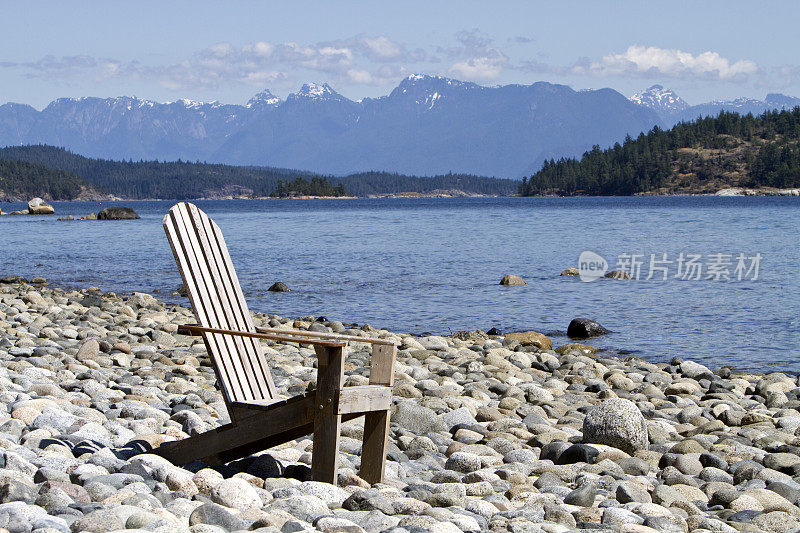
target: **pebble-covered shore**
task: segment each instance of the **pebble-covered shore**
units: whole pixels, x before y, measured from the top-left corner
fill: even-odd
[[[800,441],[800,391],[797,376],[740,374],[725,368],[714,371],[685,358],[659,364],[587,353],[580,345],[549,351],[535,335],[504,338],[466,331],[451,337],[419,337],[334,322],[255,315],[255,324],[398,338],[401,342],[396,371],[386,482],[371,486],[358,477],[361,429],[358,420],[343,425],[338,486],[308,481],[311,444],[309,436],[219,468],[201,464],[175,465],[143,451],[142,443],[154,444],[208,430],[227,421],[227,413],[201,340],[176,334],[178,324],[195,322],[191,311],[144,294],[119,296],[90,289],[72,291],[8,279],[0,285],[0,498],[0,532],[158,531],[373,532],[581,531],[666,532],[800,531]],[[277,387],[288,396],[314,385],[314,350],[295,344],[263,342]],[[351,343],[345,368],[347,385],[365,384],[370,345]]]

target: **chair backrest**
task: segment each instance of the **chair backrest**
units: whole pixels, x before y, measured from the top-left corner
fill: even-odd
[[[256,332],[220,229],[204,212],[192,204],[181,202],[172,207],[164,219],[164,228],[199,325],[210,328]],[[260,345],[256,339],[209,333],[205,333],[204,338],[227,403],[266,400],[276,398],[275,387]]]

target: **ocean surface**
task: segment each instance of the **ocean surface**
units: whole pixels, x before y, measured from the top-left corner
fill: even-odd
[[[727,365],[758,371],[800,371],[800,199],[773,197],[616,197],[607,198],[510,198],[196,201],[221,226],[251,309],[291,317],[311,315],[409,332],[445,334],[466,329],[536,330],[551,335],[556,345],[567,342],[566,327],[575,316],[595,319],[613,332],[588,343],[659,362],[679,355],[715,367]],[[55,203],[56,216],[0,216],[0,275],[45,276],[52,285],[81,287],[94,286],[120,293],[159,291],[158,297],[188,305],[188,300],[170,294],[182,283],[160,223],[172,202]],[[640,279],[583,282],[577,277],[559,277],[564,268],[577,267],[580,253],[591,250],[606,260],[610,270],[622,265]],[[138,221],[78,222],[56,221],[57,216],[86,214],[110,205],[130,205],[143,217]],[[527,286],[502,287],[497,282],[508,273],[524,277]],[[266,290],[275,280],[287,283],[293,292],[272,294]],[[0,204],[4,212],[24,208],[24,204]]]

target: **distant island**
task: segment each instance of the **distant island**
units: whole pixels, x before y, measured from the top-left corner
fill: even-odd
[[[36,196],[51,200],[106,199],[112,196],[123,199],[206,199],[352,195],[362,197],[404,194],[437,196],[442,191],[451,191],[453,196],[472,195],[506,196],[515,194],[519,181],[460,174],[449,174],[427,177],[384,172],[361,172],[342,177],[322,176],[306,171],[267,167],[237,166],[196,162],[118,161],[88,158],[57,147],[42,145],[30,145],[0,148],[0,162],[5,162],[5,167],[0,167],[0,178],[13,175],[13,179],[0,179],[0,200],[26,200]],[[5,168],[13,169],[6,174]]]
[[[521,182],[519,192],[521,196],[555,195],[713,194],[723,190],[742,189],[757,193],[760,188],[787,189],[800,187],[800,106],[790,111],[768,111],[756,117],[721,111],[718,116],[698,119],[692,122],[681,122],[668,131],[655,127],[649,132],[602,151],[597,145],[579,160],[574,158],[545,161],[541,170]]]

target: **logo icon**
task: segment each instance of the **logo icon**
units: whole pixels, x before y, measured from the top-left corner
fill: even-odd
[[[589,282],[594,281],[604,276],[608,269],[608,263],[603,257],[596,253],[591,251],[582,251],[578,260],[578,269],[580,279],[584,282]]]

